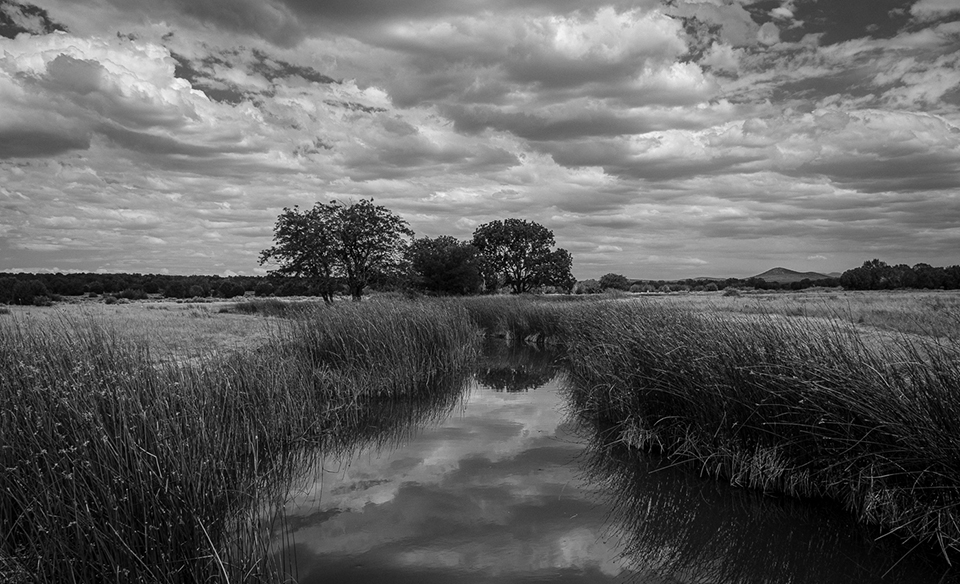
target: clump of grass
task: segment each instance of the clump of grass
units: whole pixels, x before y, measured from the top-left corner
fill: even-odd
[[[616,430],[622,440],[637,447],[665,453],[672,461],[696,463],[702,471],[740,485],[797,496],[828,497],[839,501],[863,521],[879,524],[905,538],[936,543],[948,557],[960,550],[960,405],[960,352],[953,343],[902,338],[898,346],[866,344],[856,328],[832,322],[768,317],[723,317],[648,303],[606,303],[583,308],[571,321],[565,343],[575,383],[573,402]]]
[[[275,298],[256,298],[235,303],[220,309],[219,313],[255,314],[265,316],[283,317],[295,315],[297,312],[315,305],[315,303],[305,302],[294,302],[286,301]]]
[[[547,342],[556,342],[561,338],[564,325],[564,313],[574,306],[578,306],[582,302],[565,302],[533,296],[486,296],[446,300],[463,308],[473,323],[487,335],[508,338],[514,340],[540,343]]]
[[[0,555],[5,572],[19,575],[26,565],[38,582],[135,582],[262,581],[275,575],[265,562],[269,513],[250,513],[277,496],[303,452],[321,445],[345,444],[352,435],[375,435],[386,423],[371,417],[403,400],[429,400],[449,394],[475,357],[476,334],[463,313],[448,307],[381,307],[370,314],[353,305],[316,311],[278,329],[276,336],[259,350],[226,354],[211,353],[187,364],[158,364],[147,345],[132,342],[122,332],[92,318],[36,321],[14,320],[0,326],[0,469]]]

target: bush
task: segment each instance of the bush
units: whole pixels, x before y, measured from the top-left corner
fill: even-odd
[[[245,288],[241,285],[231,281],[224,281],[218,287],[218,294],[223,298],[231,298],[245,295]]]
[[[267,282],[261,282],[254,288],[254,292],[255,296],[259,297],[263,297],[270,296],[274,293],[275,287],[271,283]]]
[[[589,279],[577,283],[574,287],[574,294],[596,294],[602,291],[600,284],[595,279]]]
[[[299,281],[286,281],[276,292],[276,296],[303,296],[308,294],[308,287],[303,283]]]
[[[114,296],[110,295],[106,296],[104,296],[103,300],[104,304],[114,304],[118,303],[118,298]]]
[[[184,284],[179,281],[172,281],[164,289],[164,297],[171,298],[178,298],[178,299],[187,297],[188,292]]]
[[[130,300],[141,300],[146,299],[147,296],[145,291],[141,289],[137,288],[128,288],[119,293],[119,298]]]
[[[38,280],[18,280],[14,285],[12,289],[11,299],[13,304],[22,305],[38,305],[40,306],[49,304],[49,292],[44,284]],[[37,298],[40,298],[40,304],[37,304]]]

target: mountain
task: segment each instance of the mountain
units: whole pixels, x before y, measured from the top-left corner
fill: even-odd
[[[815,272],[798,272],[780,267],[776,267],[753,277],[763,280],[767,282],[786,283],[798,282],[804,279],[808,279],[812,281],[817,280],[826,279],[831,276]]]

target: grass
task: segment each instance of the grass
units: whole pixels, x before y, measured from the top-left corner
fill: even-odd
[[[664,304],[704,311],[737,314],[768,314],[795,317],[840,320],[878,331],[960,339],[960,294],[955,291],[934,291],[904,290],[863,292],[832,289],[811,289],[803,292],[756,292],[730,297],[721,294],[696,294],[663,296],[655,300]]]
[[[382,414],[393,403],[437,400],[456,391],[474,358],[477,336],[463,313],[454,307],[370,306],[312,310],[279,325],[262,345],[229,351],[191,350],[188,358],[157,358],[145,338],[97,316],[15,317],[0,326],[0,475],[0,579],[42,582],[135,582],[262,581],[277,576],[264,562],[271,515],[260,508],[282,492],[296,461],[316,447],[339,448],[355,436],[375,435],[387,425]]]
[[[630,448],[660,452],[672,464],[689,465],[732,484],[798,497],[827,497],[840,502],[863,522],[875,523],[902,539],[936,544],[948,558],[960,550],[960,339],[950,327],[906,329],[907,317],[879,336],[867,317],[893,306],[920,319],[935,306],[946,324],[954,313],[951,296],[927,296],[768,301],[746,294],[740,297],[686,295],[595,300],[502,297],[350,303],[296,307],[268,300],[228,304],[228,313],[213,305],[132,303],[89,307],[16,309],[0,321],[0,578],[17,582],[135,582],[260,581],[283,576],[263,560],[273,519],[270,509],[301,461],[317,448],[349,448],[358,440],[378,440],[437,409],[446,411],[476,357],[478,333],[563,348],[573,381],[571,404]],[[524,376],[541,373],[491,365],[485,369],[500,385],[522,387]]]
[[[838,321],[765,317],[731,318],[715,312],[702,313],[654,302],[593,304],[576,314],[564,339],[575,387],[570,394],[576,406],[610,427],[616,438],[634,447],[664,453],[672,462],[696,465],[703,472],[737,485],[799,497],[825,497],[837,500],[862,521],[877,524],[907,540],[934,542],[948,558],[960,551],[960,411],[960,349],[955,341],[904,337],[897,345],[865,342],[861,330]]]

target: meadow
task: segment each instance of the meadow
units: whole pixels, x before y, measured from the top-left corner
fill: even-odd
[[[283,579],[263,558],[275,516],[269,511],[304,458],[320,449],[350,448],[359,438],[372,440],[449,404],[473,369],[482,335],[555,345],[565,353],[571,407],[603,428],[609,440],[741,487],[792,498],[833,498],[854,515],[913,545],[932,546],[951,559],[960,548],[960,296],[948,293],[851,293],[827,290],[792,294],[613,295],[604,297],[487,297],[410,300],[387,298],[326,306],[265,300],[217,304],[144,303],[12,309],[0,316],[0,566],[0,580],[15,582],[263,582]]]

